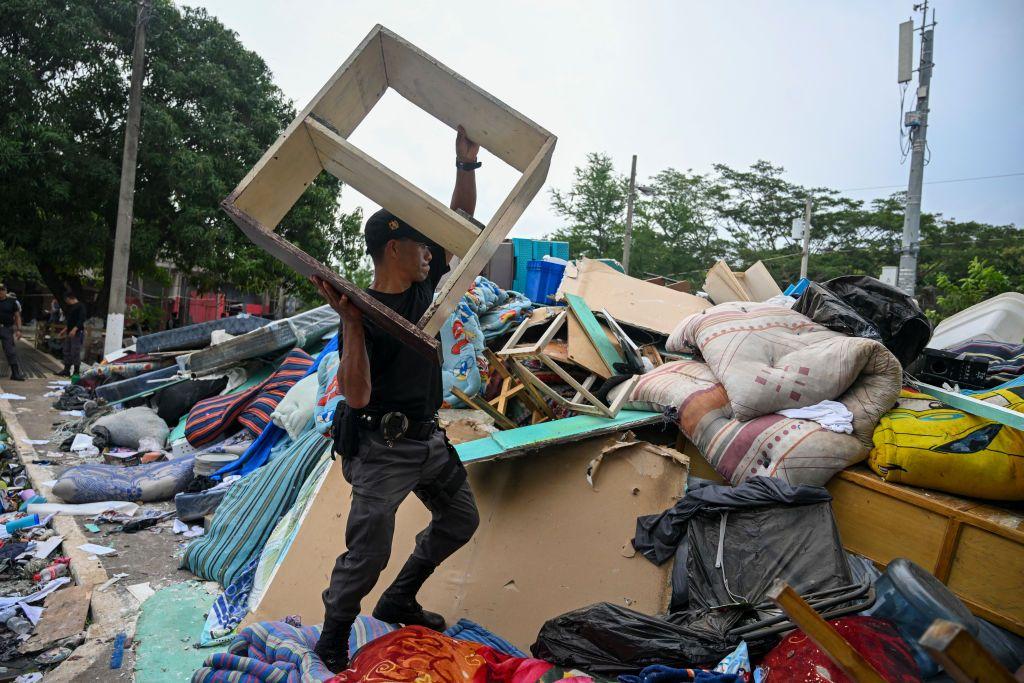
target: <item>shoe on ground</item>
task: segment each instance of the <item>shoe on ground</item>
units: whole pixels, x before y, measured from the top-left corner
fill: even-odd
[[[412,625],[419,625],[442,633],[446,627],[446,621],[442,615],[423,609],[414,598],[392,598],[385,594],[380,599],[372,614],[374,618],[391,624]]]

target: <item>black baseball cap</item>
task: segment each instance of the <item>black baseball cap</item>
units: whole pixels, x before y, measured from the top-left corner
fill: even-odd
[[[410,239],[433,247],[435,243],[404,221],[385,209],[381,209],[374,213],[366,222],[364,232],[367,249],[367,253],[372,253],[380,249],[390,240]]]

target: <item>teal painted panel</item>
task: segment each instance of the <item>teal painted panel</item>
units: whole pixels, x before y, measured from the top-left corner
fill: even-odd
[[[601,417],[582,415],[496,432],[489,437],[456,445],[456,450],[464,463],[468,463],[491,459],[530,448],[537,448],[552,442],[566,441],[576,437],[621,431],[646,424],[653,424],[662,420],[662,414],[657,412],[623,410],[614,418],[610,419]]]
[[[136,652],[134,679],[137,683],[163,683],[169,681],[189,681],[194,671],[200,667],[209,655],[224,650],[227,645],[201,649],[194,647],[198,640],[206,619],[205,615],[210,609],[215,598],[198,581],[187,581],[168,586],[159,590],[143,603],[141,615],[138,620],[135,634]]]
[[[1024,430],[1024,414],[962,394],[952,392],[924,383],[918,383],[918,388],[921,392],[931,396],[956,409],[1020,430]]]
[[[569,306],[589,337],[608,369],[614,373],[615,364],[625,361],[608,338],[595,316],[582,297],[568,292],[565,296]]]

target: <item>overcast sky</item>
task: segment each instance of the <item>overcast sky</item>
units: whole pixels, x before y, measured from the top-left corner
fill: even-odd
[[[377,22],[384,25],[557,135],[558,141],[547,184],[513,230],[515,236],[541,236],[561,225],[550,209],[548,188],[568,188],[574,170],[591,150],[610,153],[619,171],[628,175],[631,154],[637,153],[640,181],[667,167],[706,172],[716,161],[743,168],[761,158],[785,167],[791,182],[842,189],[906,184],[909,161],[902,166],[899,144],[899,90],[896,82],[897,24],[911,16],[911,1],[839,2],[624,2],[527,2],[276,0],[176,0],[179,5],[202,5],[240,36],[242,43],[264,57],[282,91],[301,109]],[[929,138],[932,157],[925,171],[925,182],[1024,172],[1024,40],[1024,3],[1019,0],[938,0]],[[390,90],[351,138],[352,142],[446,204],[453,184],[453,133]],[[924,186],[923,210],[994,223],[1024,223],[1024,174],[1012,177]],[[516,180],[516,172],[484,151],[479,176],[478,218],[486,222]],[[372,211],[378,207],[347,187],[341,205]],[[862,199],[889,194],[894,188],[848,193]]]

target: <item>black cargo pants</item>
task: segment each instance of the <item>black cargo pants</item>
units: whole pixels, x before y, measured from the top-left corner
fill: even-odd
[[[390,559],[397,508],[412,491],[433,514],[430,524],[418,534],[412,556],[435,567],[469,541],[479,524],[479,516],[468,480],[442,502],[430,494],[430,489],[449,467],[450,455],[444,433],[438,429],[428,440],[399,439],[389,448],[378,431],[362,431],[356,457],[342,456],[343,475],[352,487],[352,500],[346,528],[346,552],[338,557],[328,587],[323,593],[326,619],[342,622],[352,621],[360,612],[361,601],[374,587]]]
[[[7,362],[11,367],[19,364],[16,347],[16,343],[13,325],[4,325],[0,324],[0,343]]]

